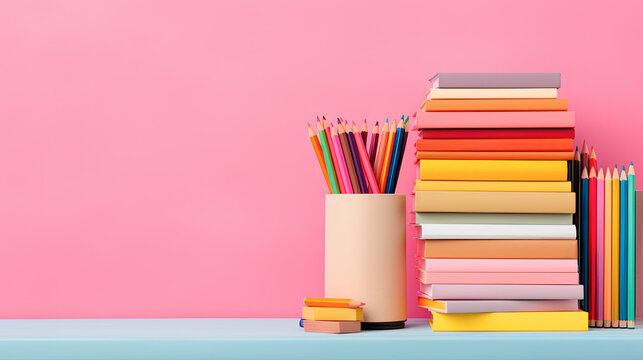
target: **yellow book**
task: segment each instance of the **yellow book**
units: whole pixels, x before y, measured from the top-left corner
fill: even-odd
[[[580,311],[558,312],[503,312],[481,313],[442,313],[431,311],[433,318],[430,322],[433,331],[588,331],[588,313],[584,311]]]
[[[454,160],[432,159],[424,159],[420,161],[420,180],[472,180],[476,181],[480,180],[491,181],[567,181],[567,162],[558,160]]]
[[[320,307],[302,307],[302,318],[308,320],[323,320],[346,321],[363,321],[363,308],[342,308]]]
[[[571,182],[567,181],[555,182],[550,181],[546,182],[526,182],[498,181],[434,181],[416,180],[415,191],[493,191],[516,192],[571,192]]]

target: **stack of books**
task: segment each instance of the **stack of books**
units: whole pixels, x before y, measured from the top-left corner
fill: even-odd
[[[364,304],[354,300],[348,299],[326,298],[309,298],[304,299],[305,306],[302,309],[302,316],[301,325],[306,332],[341,333],[352,333],[361,331],[361,323],[363,320],[363,309],[361,308]]]
[[[430,310],[430,321],[434,331],[559,331],[588,330],[588,314],[578,309],[578,300],[583,299],[583,287],[579,283],[577,233],[573,215],[576,209],[573,142],[575,120],[573,112],[567,111],[567,100],[557,98],[560,79],[559,73],[441,73],[432,78],[433,84],[415,120],[420,134],[416,144],[418,176],[415,188],[415,222],[418,226],[417,275],[420,285],[418,304]]]

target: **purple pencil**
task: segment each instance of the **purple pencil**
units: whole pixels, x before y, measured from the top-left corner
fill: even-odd
[[[367,123],[366,119],[365,119],[361,129],[360,132],[361,135],[363,140],[363,142],[366,146],[367,140],[368,130]]]
[[[349,139],[349,144],[351,151],[360,187],[361,193],[369,193],[366,181],[362,167],[357,147],[355,140],[355,135],[349,126],[344,126]]]
[[[371,136],[371,140],[369,150],[369,159],[372,167],[374,167],[375,157],[376,159],[376,153],[379,137],[379,126],[377,121],[375,125],[372,130]]]

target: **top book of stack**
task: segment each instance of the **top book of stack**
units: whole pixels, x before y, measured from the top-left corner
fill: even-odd
[[[433,87],[446,88],[556,88],[560,88],[561,77],[560,73],[439,73],[430,80],[433,81]]]

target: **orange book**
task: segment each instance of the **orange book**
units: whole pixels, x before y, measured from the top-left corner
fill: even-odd
[[[417,151],[459,151],[463,152],[482,151],[495,151],[512,152],[516,151],[561,152],[569,152],[573,151],[573,139],[567,139],[417,139]]]
[[[418,250],[417,254],[427,258],[449,258],[472,259],[576,259],[578,254],[577,240],[573,239],[569,240],[558,239],[550,240],[541,240],[519,239],[515,240],[475,239],[471,240],[459,239],[449,240],[418,240]]]
[[[574,153],[570,151],[545,152],[539,151],[523,151],[517,152],[495,151],[417,151],[416,156],[417,160],[428,159],[450,159],[473,160],[573,160]]]
[[[569,108],[567,99],[461,99],[455,100],[433,99],[424,101],[421,108],[427,111],[565,111]]]

